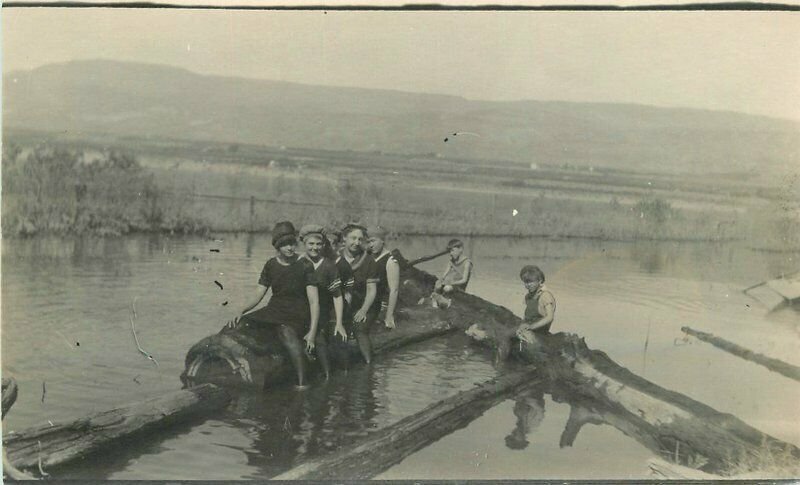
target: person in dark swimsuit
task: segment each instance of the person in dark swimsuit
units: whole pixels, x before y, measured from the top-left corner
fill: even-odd
[[[316,352],[327,381],[330,377],[330,358],[327,344],[338,335],[343,341],[347,341],[347,333],[343,326],[343,308],[342,285],[336,263],[328,257],[323,255],[326,238],[323,233],[323,227],[318,225],[310,224],[302,227],[300,231],[300,238],[304,245],[306,250],[303,256],[314,268],[314,273],[319,295],[319,331],[315,340],[316,346]],[[335,317],[335,325],[331,324],[331,317]]]
[[[272,234],[272,243],[278,254],[267,261],[261,272],[257,290],[252,300],[245,305],[237,317],[229,322],[228,326],[232,328],[238,326],[243,316],[259,304],[269,289],[272,288],[272,295],[266,306],[247,315],[252,324],[263,327],[277,326],[280,340],[289,353],[290,359],[297,373],[298,387],[303,389],[305,382],[305,360],[302,341],[299,335],[304,335],[305,349],[309,352],[314,349],[320,308],[318,291],[313,266],[307,259],[298,257],[295,252],[297,242],[295,229],[291,222],[286,221],[275,224]]]
[[[388,235],[388,231],[379,225],[368,228],[368,236],[370,251],[376,261],[379,280],[377,286],[377,293],[373,309],[378,312],[385,310],[384,324],[388,328],[395,328],[395,311],[399,295],[400,279],[400,268],[398,263],[386,248],[385,241]]]
[[[355,224],[349,224],[343,229],[344,247],[341,254],[342,260],[346,262],[352,272],[353,282],[351,293],[352,299],[349,306],[352,313],[351,320],[355,337],[362,355],[367,363],[371,363],[372,353],[372,347],[369,333],[372,323],[378,318],[373,306],[377,292],[377,284],[379,280],[376,263],[372,256],[364,248],[366,232],[365,227]]]

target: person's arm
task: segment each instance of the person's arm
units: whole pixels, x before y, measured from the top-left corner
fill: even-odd
[[[387,280],[389,292],[388,299],[388,303],[385,320],[385,325],[389,328],[395,328],[394,314],[399,294],[400,278],[400,272],[399,265],[396,260],[390,258],[387,264]]]
[[[376,296],[377,292],[377,282],[373,281],[368,281],[366,285],[366,294],[364,302],[361,308],[358,310],[354,316],[354,322],[360,322],[366,320],[366,316]]]
[[[231,328],[235,328],[239,323],[242,316],[249,311],[259,304],[267,292],[268,287],[259,284],[257,289],[253,296],[242,308],[238,313],[236,317],[229,321],[227,325]]]
[[[554,319],[555,307],[555,299],[548,292],[540,296],[547,299],[540,304],[540,310],[542,314],[541,318],[532,322],[526,323],[523,325],[530,330],[535,330],[546,326],[552,323]]]
[[[318,288],[313,285],[307,285],[306,289],[310,310],[311,319],[309,332],[303,337],[306,342],[306,349],[309,351],[313,350],[315,346],[315,337],[317,332],[320,309],[319,302],[319,295]]]
[[[333,297],[334,310],[336,321],[334,332],[334,338],[338,333],[342,338],[343,340],[347,341],[347,334],[345,330],[343,324],[343,313],[344,303],[343,298],[340,291]]]

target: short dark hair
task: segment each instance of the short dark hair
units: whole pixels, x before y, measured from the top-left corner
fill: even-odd
[[[531,265],[526,265],[521,269],[520,274],[520,279],[523,281],[532,281],[537,280],[543,283],[545,282],[545,276],[541,269],[537,266]]]
[[[347,237],[352,231],[357,230],[361,230],[366,237],[367,232],[366,228],[359,224],[354,223],[350,223],[343,228],[341,232],[341,237]]]
[[[463,242],[461,240],[457,239],[452,239],[447,243],[447,248],[448,250],[456,247],[460,247],[463,248],[464,246]]]

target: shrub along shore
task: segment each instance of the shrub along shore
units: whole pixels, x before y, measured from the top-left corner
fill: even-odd
[[[131,155],[113,151],[92,154],[43,146],[26,151],[11,146],[3,148],[2,229],[5,237],[28,236],[40,234],[113,236],[141,232],[200,234],[215,232],[265,232],[276,220],[317,221],[335,226],[350,221],[381,224],[398,234],[568,238],[585,238],[614,241],[744,241],[753,248],[794,251],[800,250],[800,222],[793,213],[764,207],[746,207],[736,210],[699,205],[686,209],[660,195],[642,194],[622,201],[610,191],[608,197],[583,198],[556,191],[523,196],[502,187],[468,187],[424,188],[419,180],[385,176],[300,174],[296,172],[261,174],[243,170],[218,173],[213,171],[147,167]]]

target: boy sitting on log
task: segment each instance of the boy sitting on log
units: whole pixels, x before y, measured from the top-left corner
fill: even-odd
[[[433,292],[431,296],[431,302],[432,306],[442,308],[448,308],[452,301],[444,296],[455,291],[465,291],[471,277],[473,268],[473,264],[471,260],[463,255],[464,245],[462,241],[458,239],[453,239],[448,242],[447,247],[449,251],[450,255],[447,265],[440,278],[436,281]]]
[[[525,265],[520,272],[520,277],[527,291],[525,298],[525,311],[523,321],[518,328],[516,334],[521,341],[531,344],[537,341],[537,335],[548,334],[554,318],[556,303],[554,296],[544,287],[545,277],[541,269],[532,265]]]

